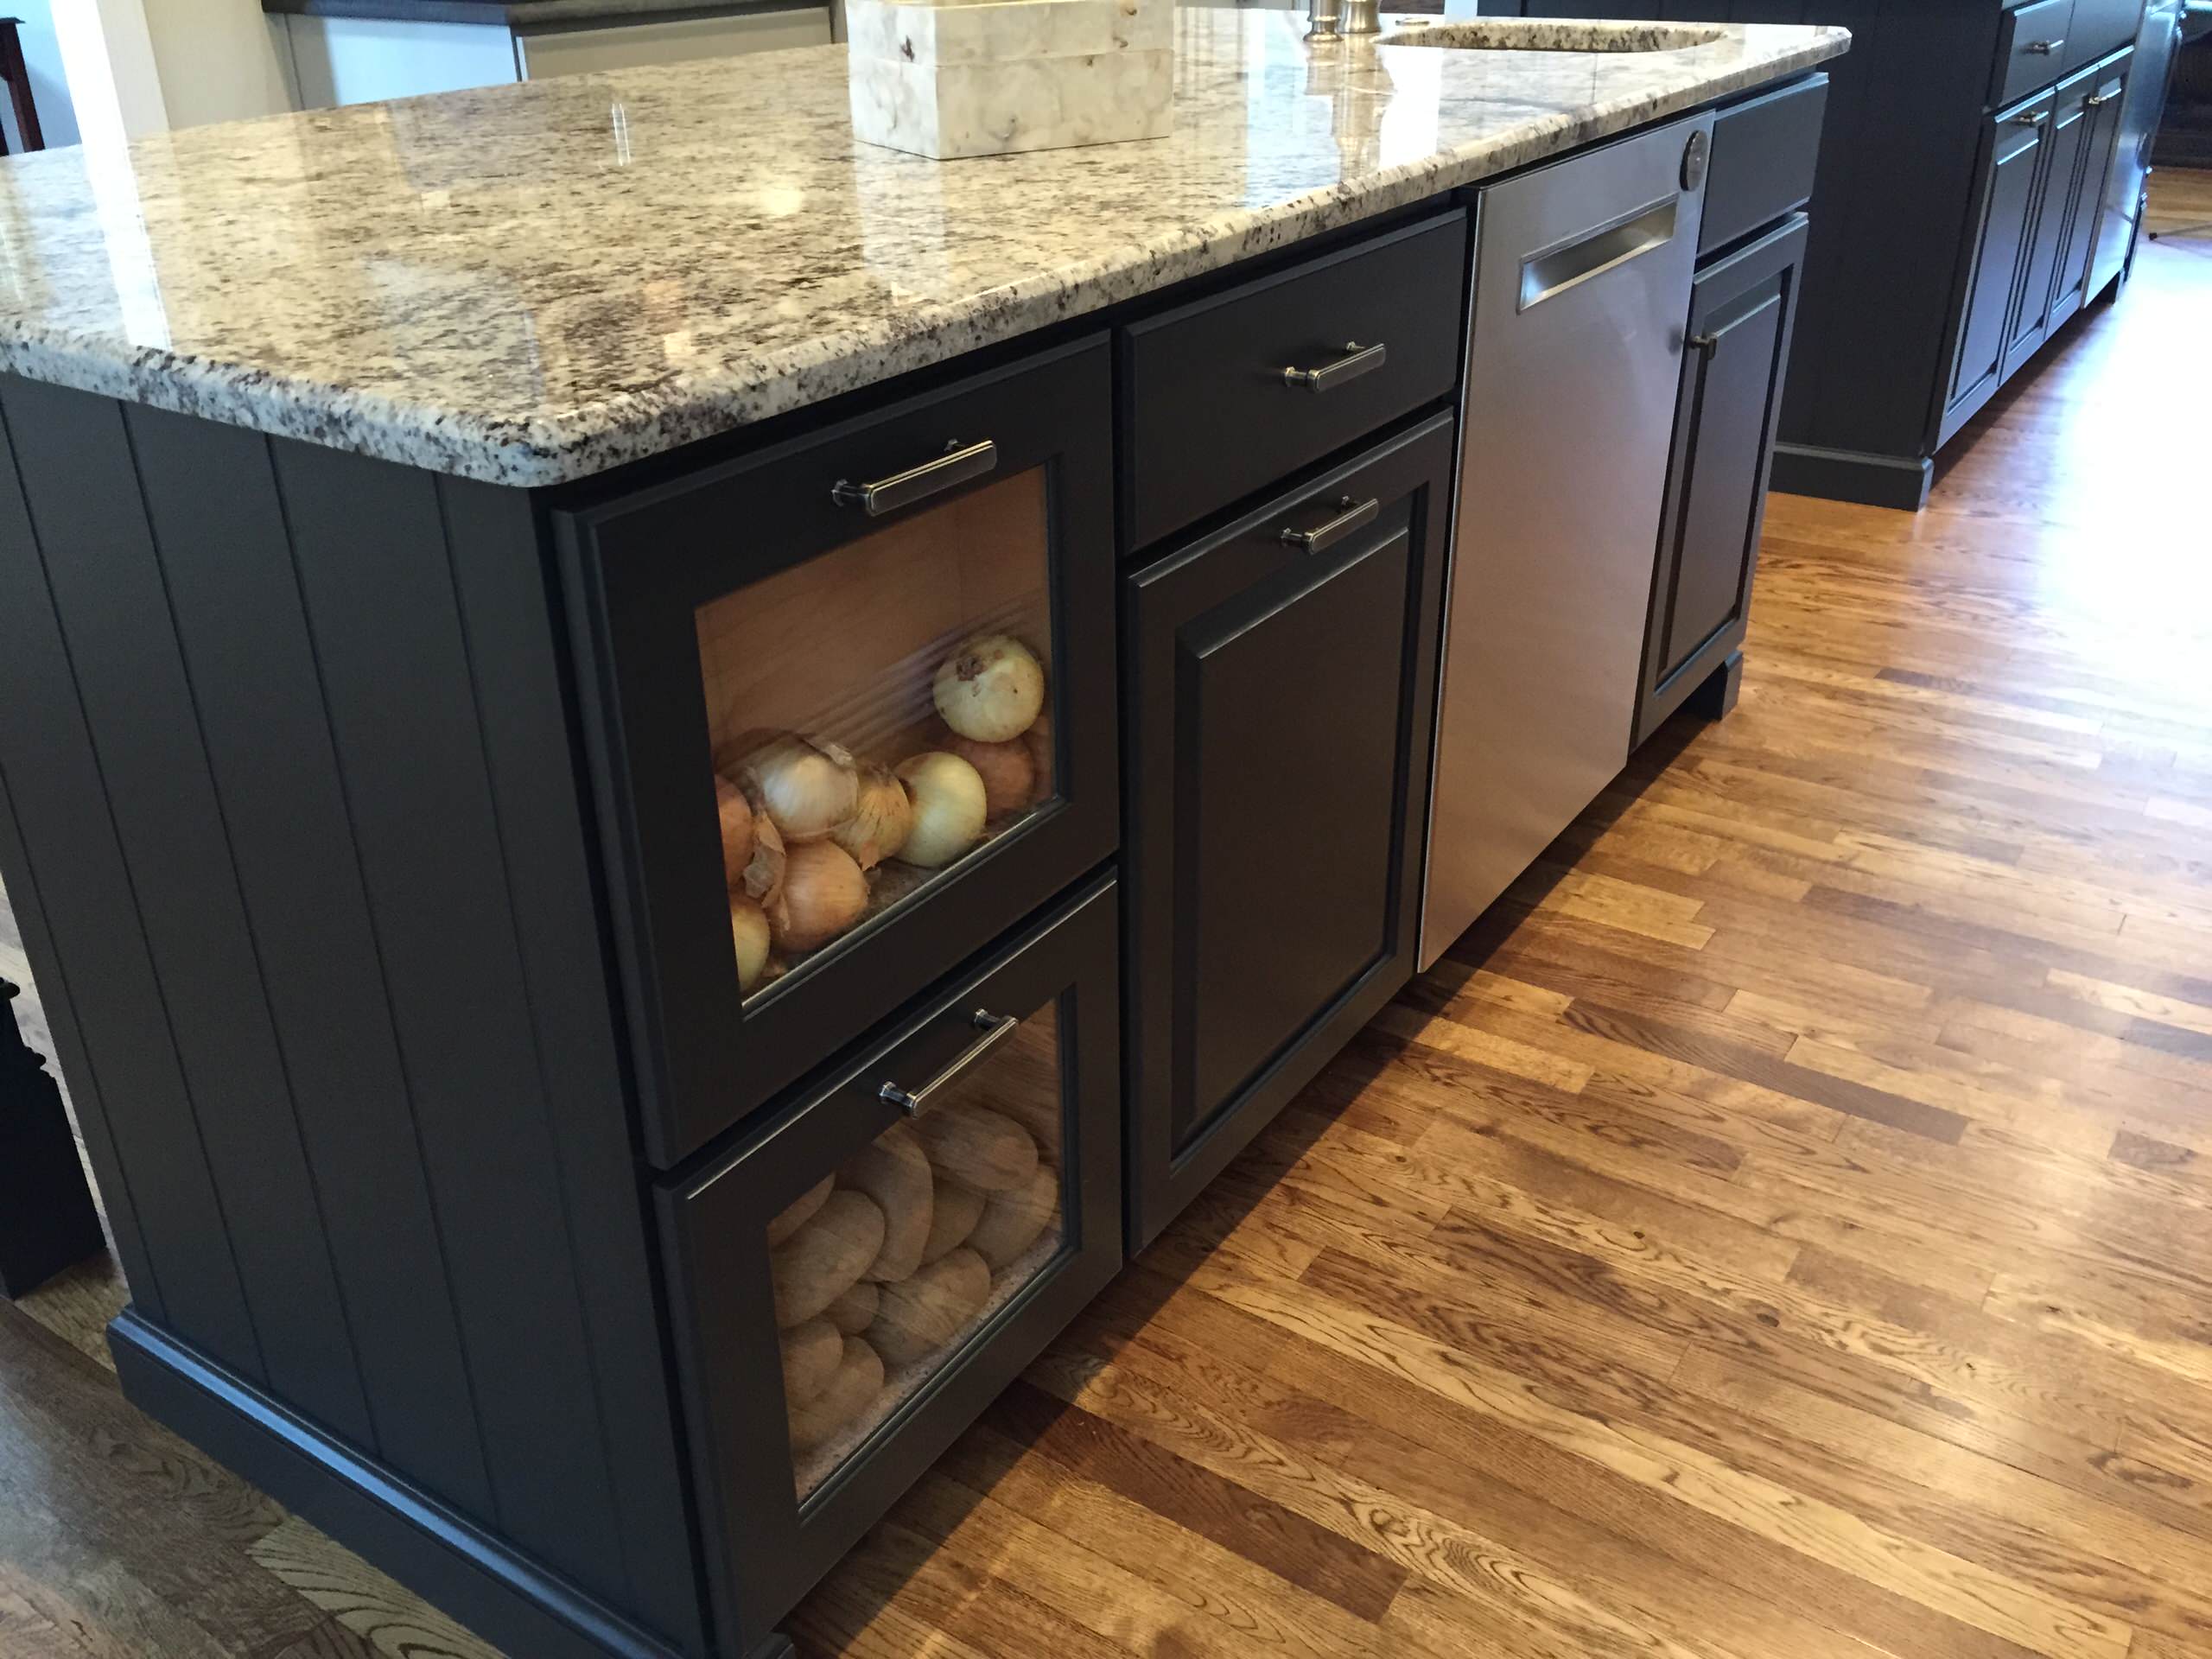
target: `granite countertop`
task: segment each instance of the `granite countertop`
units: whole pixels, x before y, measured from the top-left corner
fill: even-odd
[[[850,132],[843,47],[810,48],[185,130],[108,151],[86,145],[0,162],[0,370],[478,480],[531,486],[575,480],[1127,299],[1819,62],[1847,48],[1841,29],[1732,25],[1710,43],[1660,52],[1467,51],[1349,41],[1307,48],[1297,14],[1190,9],[1177,13],[1176,128],[1171,138],[942,163],[859,144]],[[1551,41],[1601,26],[1497,21],[1476,26]]]
[[[807,0],[261,0],[264,13],[319,17],[492,25],[522,30],[728,15],[798,8]]]

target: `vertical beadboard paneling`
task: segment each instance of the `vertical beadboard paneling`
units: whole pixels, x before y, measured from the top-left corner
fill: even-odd
[[[527,498],[514,491],[448,479],[440,482],[458,596],[557,1153],[560,1161],[634,1610],[696,1651],[703,1646],[700,1589],[685,1514],[674,1419],[654,1299],[640,1292],[652,1282],[645,1211],[634,1160],[611,1010],[620,1003],[594,904],[582,786],[576,772],[556,643],[563,636]]]
[[[155,974],[161,985],[176,1058],[214,1179],[270,1385],[308,1414],[359,1444],[370,1437],[365,1408],[276,1046],[251,943],[245,932],[229,847],[201,748],[193,706],[119,404],[83,392],[26,385],[10,391],[25,488],[47,556],[45,566]]]
[[[0,384],[6,488],[0,491],[0,764],[5,764],[15,818],[54,947],[47,953],[58,969],[78,1034],[79,1064],[69,1079],[80,1102],[101,1109],[167,1325],[234,1370],[259,1382],[265,1374],[217,1192],[185,1083],[46,574],[47,556],[69,557],[69,542],[36,518],[40,500],[63,504],[128,491],[127,482],[41,429],[48,390],[10,378]]]
[[[249,432],[141,407],[126,411],[212,775],[234,852],[244,919],[251,931],[329,1251],[356,1346],[376,1452],[429,1491],[480,1516],[492,1507],[461,1341],[372,931],[266,439]]]
[[[436,483],[429,474],[334,451],[281,441],[271,444],[350,817],[466,1346],[499,1525],[524,1547],[601,1595],[621,1596],[622,1560],[538,1053],[448,556]]]

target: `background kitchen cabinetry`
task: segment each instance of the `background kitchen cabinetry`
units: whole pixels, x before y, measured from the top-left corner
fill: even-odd
[[[1694,291],[1666,507],[1662,518],[1635,734],[1640,744],[1739,649],[1744,635],[1809,224],[1798,213],[1758,240],[1700,271]]]

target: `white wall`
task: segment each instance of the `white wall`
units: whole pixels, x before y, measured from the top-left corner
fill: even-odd
[[[141,0],[170,125],[179,127],[289,111],[296,106],[282,18],[265,16],[257,0]]]
[[[78,143],[79,134],[51,14],[51,0],[16,0],[10,9],[22,19],[20,35],[38,116],[46,143],[49,149]],[[5,130],[10,152],[21,152],[22,143],[10,108],[5,117]]]

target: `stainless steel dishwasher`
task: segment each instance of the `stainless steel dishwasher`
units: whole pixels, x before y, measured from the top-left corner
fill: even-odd
[[[1711,118],[1673,124],[1482,191],[1480,201],[1459,493],[1435,758],[1421,966],[1425,970],[1623,768],[1629,748],[1701,215]]]

